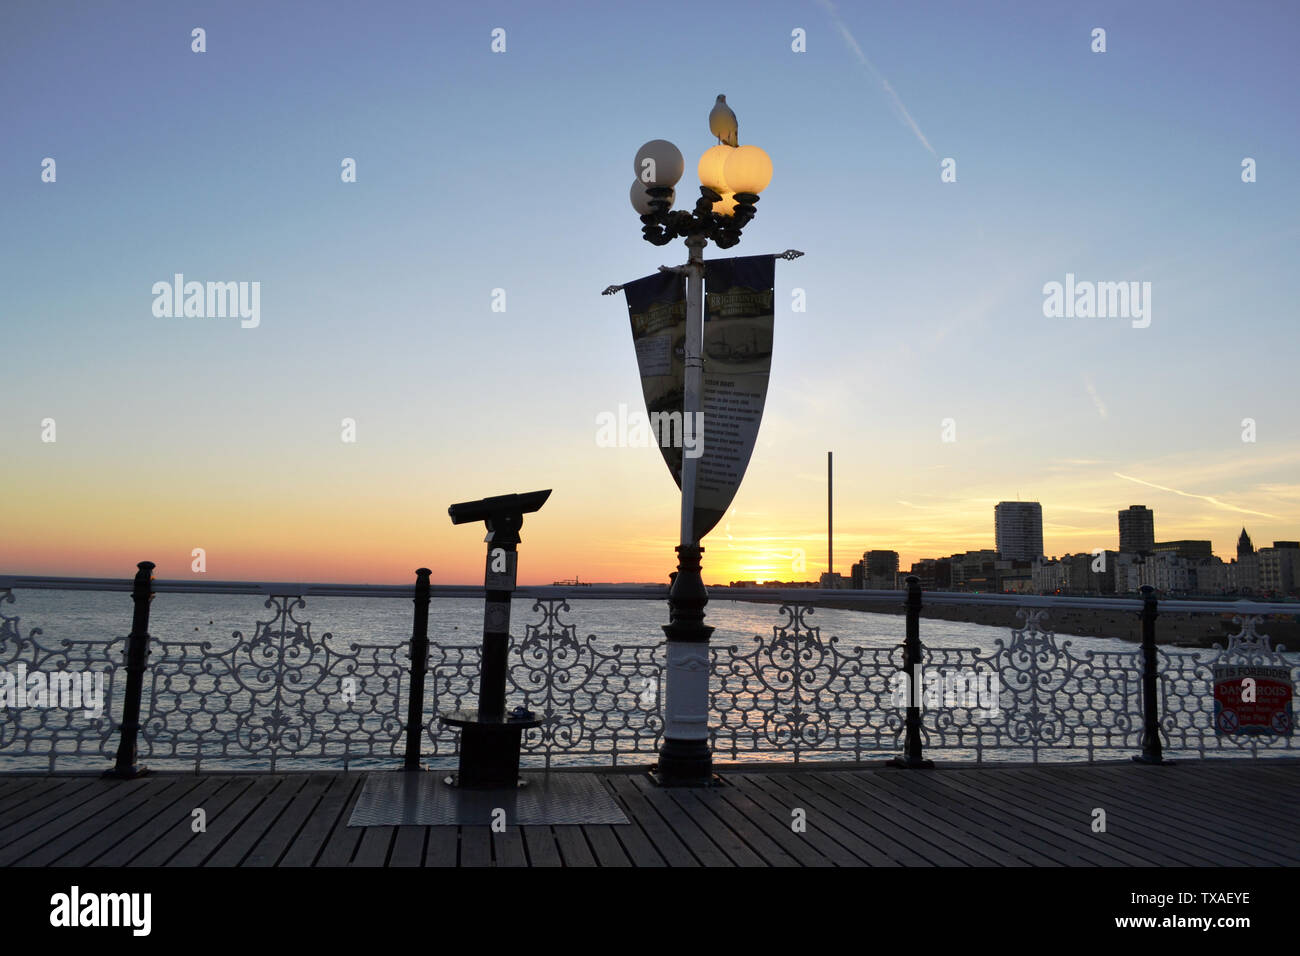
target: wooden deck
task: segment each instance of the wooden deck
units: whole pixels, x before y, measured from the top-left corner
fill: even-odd
[[[110,781],[91,776],[0,776],[0,866],[258,867],[579,866],[1247,866],[1300,864],[1300,759],[1192,762],[1157,768],[1126,764],[953,768],[917,772],[888,769],[730,769],[721,774],[726,785],[705,791],[660,790],[641,773],[601,770],[598,777],[623,807],[630,825],[515,827],[494,834],[488,826],[348,828],[347,823],[365,776],[359,773],[153,775],[134,781]],[[190,822],[195,807],[206,811],[206,833],[194,834]],[[1105,811],[1106,832],[1093,832],[1095,808]],[[791,827],[800,809],[807,823],[803,833]]]

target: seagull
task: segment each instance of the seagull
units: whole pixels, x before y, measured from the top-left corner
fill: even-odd
[[[725,95],[719,94],[714,106],[709,115],[709,130],[718,138],[719,143],[734,147],[738,146],[738,125],[736,115],[726,102]]]

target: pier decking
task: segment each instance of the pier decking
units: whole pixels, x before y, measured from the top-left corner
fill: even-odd
[[[1116,764],[956,767],[921,772],[878,768],[734,768],[720,772],[725,785],[707,790],[663,790],[652,785],[643,772],[593,771],[623,809],[629,825],[509,827],[503,833],[484,826],[347,827],[348,819],[364,783],[365,773],[157,774],[126,782],[85,775],[0,775],[0,866],[260,867],[577,866],[1247,866],[1300,864],[1300,759],[1201,761],[1162,767]],[[192,822],[201,807],[207,832],[195,833]],[[1105,812],[1105,832],[1095,832],[1098,810]]]

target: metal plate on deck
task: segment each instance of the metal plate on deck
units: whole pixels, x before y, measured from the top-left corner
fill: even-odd
[[[496,810],[504,810],[506,826],[539,825],[628,824],[626,816],[595,774],[567,772],[560,773],[526,772],[519,775],[528,785],[510,790],[484,790],[460,789],[443,782],[450,771],[414,772],[396,771],[369,773],[349,821],[348,827],[389,826],[492,825]]]

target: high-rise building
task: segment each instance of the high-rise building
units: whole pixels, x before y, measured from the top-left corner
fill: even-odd
[[[1042,509],[1040,502],[1000,502],[995,507],[995,532],[996,550],[1004,559],[1030,561],[1044,554],[1043,541]]]
[[[888,550],[872,550],[865,553],[863,557],[867,582],[866,588],[876,590],[891,590],[897,588],[897,579],[899,568],[899,555],[896,551]]]
[[[1150,554],[1154,552],[1155,541],[1154,536],[1154,516],[1151,510],[1141,505],[1135,505],[1118,512],[1119,534],[1119,549],[1120,553],[1141,554]]]

